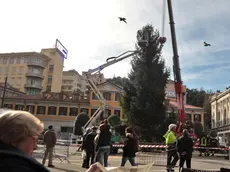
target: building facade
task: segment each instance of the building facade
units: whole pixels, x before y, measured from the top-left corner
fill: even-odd
[[[230,143],[230,89],[227,89],[227,90],[221,93],[222,92],[218,91],[212,96],[211,101],[211,111],[212,125],[212,129],[217,131],[219,137],[220,136],[224,136],[228,138],[228,143]]]
[[[82,76],[75,70],[70,70],[68,71],[63,71],[62,82],[62,91],[66,93],[80,92],[84,92],[85,90],[85,85],[81,83],[83,82],[82,80]]]
[[[55,47],[51,49],[42,49],[42,53],[32,52],[8,53],[0,54],[0,82],[4,82],[6,75],[9,84],[23,92],[29,95],[38,94],[49,89],[50,84],[50,91],[57,92],[61,92],[61,84],[60,77],[62,77],[63,63],[63,59]]]
[[[7,108],[17,110],[24,110],[28,111],[36,116],[44,123],[46,129],[51,123],[54,127],[57,133],[64,132],[64,133],[69,132],[69,133],[73,131],[73,129],[74,121],[77,115],[81,112],[87,112],[90,105],[90,104],[89,100],[85,100],[79,99],[78,95],[74,95],[70,96],[62,93],[47,93],[36,95],[29,95],[10,97],[6,97],[4,103],[4,107]]]
[[[106,108],[104,113],[100,115],[102,116],[99,118],[102,119],[106,118],[111,115],[118,115],[122,120],[123,116],[122,113],[122,109],[120,105],[120,97],[123,92],[123,91],[122,87],[114,84],[108,81],[103,82],[105,83],[101,83],[96,86],[98,86],[98,90],[102,93],[106,101]],[[100,105],[100,102],[94,93],[92,89],[90,91],[90,102],[89,113],[91,117],[92,116]]]
[[[201,122],[204,127],[204,118],[205,112],[203,108],[194,106],[192,105],[187,104],[187,98],[186,87],[187,86],[183,85],[184,99],[184,105],[186,117],[186,120],[189,120],[193,122]],[[177,104],[175,88],[174,81],[170,80],[169,80],[166,86],[166,93],[167,107],[167,111],[168,113],[173,112],[171,111],[177,112]]]

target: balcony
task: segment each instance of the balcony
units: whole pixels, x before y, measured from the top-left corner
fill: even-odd
[[[28,71],[28,74],[27,72],[26,77],[34,77],[42,79],[44,78],[43,73],[36,73],[32,71]]]
[[[26,83],[25,86],[25,88],[31,88],[40,89],[41,90],[42,89],[42,85],[37,83],[35,84]]]
[[[45,68],[45,63],[44,62],[40,62],[32,60],[29,60],[27,63],[28,66],[38,66],[44,68]]]

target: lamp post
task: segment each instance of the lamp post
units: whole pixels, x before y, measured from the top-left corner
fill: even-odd
[[[1,108],[4,108],[5,92],[6,92],[7,82],[8,78],[8,74],[6,74],[5,79],[3,91],[2,99],[1,104]]]

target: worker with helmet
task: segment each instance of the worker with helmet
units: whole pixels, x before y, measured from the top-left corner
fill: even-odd
[[[177,148],[177,138],[175,134],[176,126],[177,128],[176,124],[171,124],[168,126],[168,130],[167,133],[163,136],[165,139],[167,147],[167,171],[174,171],[174,168],[179,158]]]

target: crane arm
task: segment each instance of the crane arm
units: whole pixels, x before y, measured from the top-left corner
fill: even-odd
[[[168,8],[169,19],[170,23],[170,27],[172,40],[173,58],[173,67],[174,77],[175,89],[177,98],[177,102],[179,118],[177,129],[177,133],[180,133],[182,124],[183,123],[185,119],[184,100],[183,86],[181,76],[180,66],[179,59],[178,51],[177,46],[176,34],[175,30],[173,12],[172,8],[172,4],[171,0],[167,0]]]
[[[107,62],[96,68],[88,70],[88,72],[83,72],[84,77],[85,79],[89,84],[94,93],[97,97],[100,102],[100,105],[96,111],[91,117],[87,123],[86,123],[82,129],[84,130],[95,122],[98,117],[104,112],[106,105],[106,101],[94,82],[91,77],[93,73],[94,74],[95,74],[99,72],[105,68],[121,61],[138,53],[140,51],[138,50],[134,51],[128,51],[123,53],[116,57],[111,57],[107,59]]]

